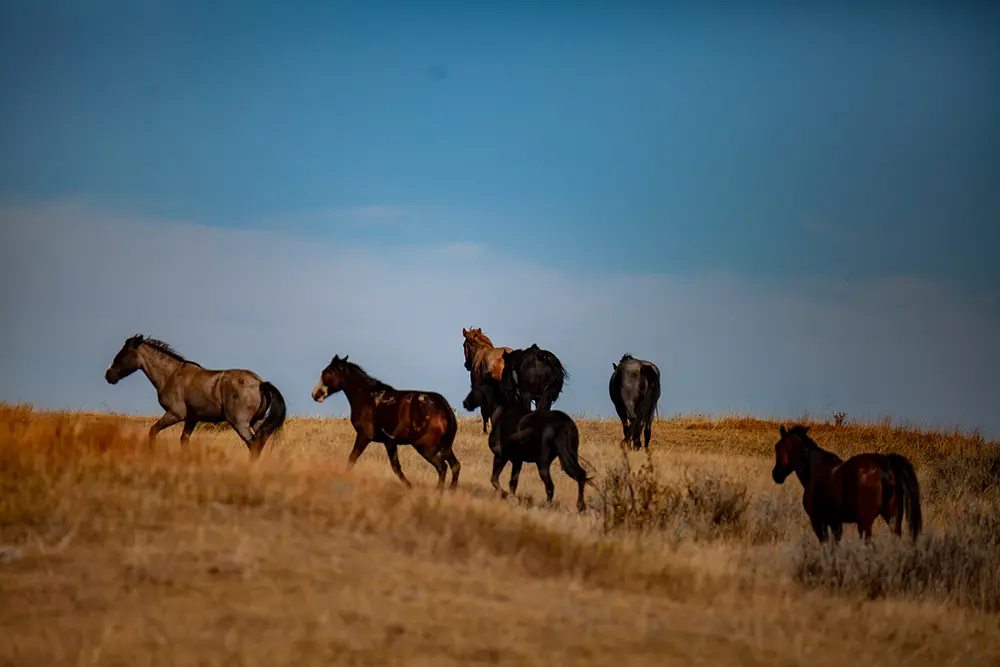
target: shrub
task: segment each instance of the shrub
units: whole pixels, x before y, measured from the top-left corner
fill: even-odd
[[[868,544],[860,540],[846,538],[837,546],[821,545],[813,539],[801,542],[793,555],[793,576],[801,585],[843,591],[872,599],[895,595],[913,596],[930,595],[958,604],[990,612],[1000,612],[1000,503],[995,501],[967,505],[942,532],[923,534],[916,543],[890,535],[880,536]]]
[[[709,539],[746,532],[747,524],[745,515],[750,503],[746,485],[733,482],[714,472],[692,474],[686,473],[681,484],[668,484],[660,480],[651,456],[647,453],[645,461],[634,471],[626,454],[621,462],[606,472],[598,486],[600,514],[605,532],[620,530],[663,531],[673,543],[685,538]]]

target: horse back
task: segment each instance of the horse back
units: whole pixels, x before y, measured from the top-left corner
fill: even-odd
[[[373,413],[375,439],[386,435],[391,436],[399,444],[411,444],[429,433],[445,433],[455,419],[453,411],[447,400],[440,393],[416,390],[389,390],[376,397]]]

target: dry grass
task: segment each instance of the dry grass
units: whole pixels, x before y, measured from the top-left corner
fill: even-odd
[[[455,450],[464,465],[459,492],[437,494],[430,466],[404,446],[401,465],[417,487],[407,493],[392,474],[382,447],[372,444],[353,471],[343,466],[354,435],[346,420],[293,419],[255,467],[233,432],[200,428],[188,448],[180,448],[178,428],[163,433],[154,452],[145,448],[144,432],[153,419],[46,413],[7,405],[0,417],[0,664],[34,665],[253,664],[494,664],[985,665],[1000,662],[1000,535],[1000,456],[996,445],[957,433],[926,433],[884,424],[812,425],[817,442],[846,456],[861,451],[900,451],[913,460],[924,491],[927,533],[915,547],[890,537],[882,524],[871,548],[849,533],[836,555],[814,545],[794,478],[779,488],[769,477],[777,425],[748,418],[667,420],[655,423],[653,455],[620,453],[618,423],[581,420],[581,452],[597,469],[586,515],[574,512],[575,485],[555,465],[556,506],[548,509],[534,467],[526,465],[517,500],[500,501],[489,488],[490,459],[478,419],[462,420]]]

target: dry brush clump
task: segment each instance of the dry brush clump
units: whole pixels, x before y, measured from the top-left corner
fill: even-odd
[[[1000,504],[995,501],[975,502],[963,508],[941,529],[925,533],[916,542],[887,535],[874,539],[869,545],[860,540],[845,540],[834,548],[819,545],[810,540],[804,541],[796,548],[792,561],[795,580],[810,588],[822,588],[858,595],[871,599],[893,596],[917,598],[930,597],[992,613],[1000,611]]]
[[[647,532],[654,531],[662,534],[668,542],[675,545],[685,540],[710,540],[724,538],[745,538],[751,541],[765,541],[772,536],[769,527],[774,519],[766,513],[759,515],[751,510],[755,505],[746,485],[712,470],[686,471],[680,481],[664,481],[651,455],[647,453],[638,468],[633,467],[627,455],[623,453],[622,460],[609,468],[598,482],[598,507],[604,531],[610,533],[625,531]]]

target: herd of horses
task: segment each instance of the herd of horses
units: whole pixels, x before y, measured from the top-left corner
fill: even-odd
[[[577,509],[585,512],[584,489],[592,480],[581,464],[578,427],[567,413],[552,408],[570,375],[555,354],[534,344],[526,348],[496,347],[480,328],[463,329],[465,367],[470,375],[470,390],[462,404],[467,411],[479,410],[493,460],[491,484],[502,497],[507,497],[498,480],[504,468],[510,463],[509,495],[515,495],[523,462],[535,463],[550,504],[554,498],[551,463],[558,459],[564,472],[578,484]],[[911,463],[901,454],[863,453],[845,460],[821,448],[809,435],[807,426],[780,427],[772,478],[779,485],[794,472],[803,487],[803,505],[818,540],[825,543],[830,535],[839,543],[844,524],[856,524],[860,537],[870,539],[874,522],[881,516],[897,536],[901,536],[905,516],[909,535],[915,540],[923,528],[919,484]],[[181,442],[186,444],[198,423],[229,423],[246,444],[254,461],[259,457],[268,439],[280,430],[286,419],[285,399],[275,386],[247,369],[211,370],[183,357],[164,342],[138,334],[128,338],[105,372],[105,380],[112,385],[141,369],[155,389],[164,413],[148,430],[149,445],[167,427],[183,422]],[[397,447],[408,444],[438,471],[438,490],[443,489],[450,468],[452,489],[457,488],[461,466],[453,448],[458,426],[453,408],[440,392],[398,389],[374,377],[346,356],[335,355],[322,371],[310,396],[318,403],[342,391],[350,405],[350,420],[356,434],[348,460],[352,467],[371,441],[384,444],[393,472],[405,486],[412,486],[401,469]],[[652,425],[661,392],[660,369],[652,362],[624,354],[614,366],[607,389],[622,425],[623,447],[649,448]]]

